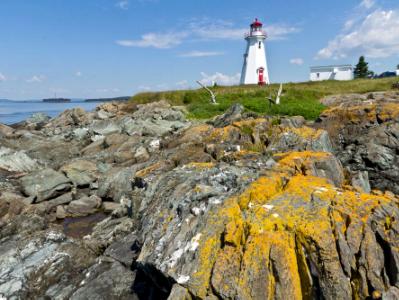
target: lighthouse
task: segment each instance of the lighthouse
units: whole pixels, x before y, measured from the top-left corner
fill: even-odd
[[[244,85],[251,84],[260,84],[258,85],[270,84],[266,56],[265,41],[267,37],[266,33],[263,30],[263,25],[258,19],[254,19],[256,20],[250,25],[250,32],[246,35],[245,39],[247,43],[246,53],[244,55],[244,61],[242,70],[240,83]]]

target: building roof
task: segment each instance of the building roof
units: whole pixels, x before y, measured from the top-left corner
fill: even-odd
[[[353,66],[349,64],[345,64],[347,65],[335,65],[319,66],[314,66],[310,67],[311,70],[322,69],[340,68],[353,68]]]
[[[263,25],[256,17],[255,20],[250,26],[253,27],[262,27]]]

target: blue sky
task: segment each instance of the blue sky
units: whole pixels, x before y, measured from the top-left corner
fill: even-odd
[[[252,20],[256,17],[262,20],[268,33],[267,50],[271,82],[307,81],[310,66],[316,65],[350,63],[355,64],[359,55],[365,54],[373,71],[394,70],[399,61],[399,5],[397,0],[345,0],[325,1],[313,0],[257,1],[227,0],[19,0],[0,0],[0,98],[25,99],[49,97],[54,95],[68,97],[107,97],[132,94],[142,91],[196,87],[195,80],[201,79],[205,82],[215,80],[221,84],[233,84],[238,81],[245,44],[243,36]]]

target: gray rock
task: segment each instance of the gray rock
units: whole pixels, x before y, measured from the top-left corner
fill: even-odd
[[[7,137],[11,136],[14,132],[14,129],[6,125],[0,123],[0,136]]]
[[[73,217],[77,217],[86,216],[94,213],[98,211],[101,206],[101,202],[102,203],[100,198],[94,195],[93,195],[89,197],[84,197],[78,200],[71,201],[68,206],[64,207],[66,212],[67,216]]]
[[[108,135],[116,133],[120,133],[122,130],[122,129],[119,124],[112,120],[101,120],[99,121],[95,121],[91,126],[91,130],[95,133],[101,135]]]
[[[233,122],[241,120],[242,116],[243,113],[245,109],[244,108],[241,104],[236,103],[231,106],[223,115],[215,117],[210,123],[215,127],[225,127],[232,124]]]
[[[111,202],[103,202],[102,205],[102,209],[103,209],[105,213],[110,213],[119,208],[120,208],[121,205],[119,203]]]
[[[55,171],[51,169],[43,169],[32,173],[21,178],[20,181],[22,189],[25,195],[35,197],[36,202],[41,202],[51,198],[53,198],[66,192],[71,188],[70,180],[61,173]]]
[[[81,282],[81,286],[71,295],[70,299],[75,300],[88,299],[86,300],[109,299],[137,299],[132,295],[130,286],[134,277],[134,273],[130,269],[123,266],[117,262],[113,262],[101,261],[100,257],[100,262],[89,269],[88,269],[86,278]]]
[[[352,174],[351,178],[352,186],[366,193],[370,193],[371,191],[371,189],[369,181],[368,172],[366,171],[357,171],[359,172],[355,172],[355,174]]]
[[[39,169],[40,167],[39,163],[35,160],[31,158],[23,151],[17,151],[4,147],[0,147],[0,168],[13,172],[30,172],[34,170]]]
[[[138,148],[135,153],[134,156],[138,163],[139,162],[143,162],[147,161],[150,157],[150,156],[146,148],[142,146]]]
[[[63,166],[60,170],[61,171],[66,174],[67,177],[72,181],[74,185],[79,186],[84,186],[89,185],[93,182],[97,180],[98,176],[98,172],[96,164],[90,161],[84,160],[77,160]]]
[[[47,123],[51,118],[47,115],[45,113],[39,112],[37,113],[35,113],[30,117],[26,119],[26,122],[32,124],[41,124],[43,125]]]
[[[104,174],[99,180],[99,187],[97,193],[98,196],[102,198],[107,198],[111,199],[115,202],[120,203],[121,198],[125,195],[128,195],[133,189],[132,183],[136,172],[135,168],[125,168],[123,169],[114,169]]]

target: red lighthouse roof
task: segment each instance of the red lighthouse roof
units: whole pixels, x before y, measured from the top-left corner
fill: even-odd
[[[255,21],[251,24],[251,27],[262,27],[263,25],[256,17]]]

